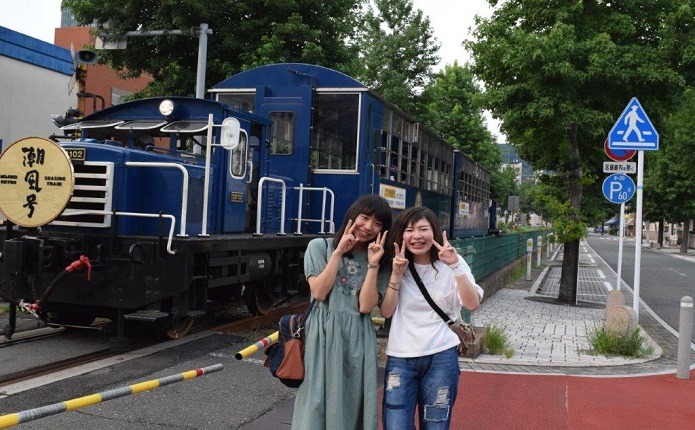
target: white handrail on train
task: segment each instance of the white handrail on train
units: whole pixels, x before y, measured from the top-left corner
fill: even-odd
[[[167,241],[167,252],[172,255],[176,255],[176,251],[172,250],[171,248],[174,232],[176,220],[174,216],[169,214],[159,214],[141,213],[119,212],[106,211],[86,210],[80,210],[76,211],[66,210],[60,216],[94,215],[104,215],[127,216],[153,218],[166,218],[171,221],[169,233]]]
[[[302,222],[320,222],[320,234],[324,234],[325,223],[329,222],[329,233],[335,233],[334,214],[335,195],[328,187],[304,187],[302,183],[300,183],[299,187],[294,187],[294,189],[299,191],[297,227],[296,235],[302,235],[301,226]],[[302,219],[303,199],[303,191],[322,191],[323,193],[321,216],[321,219]],[[326,221],[325,212],[326,214],[326,206],[327,194],[330,194],[331,199],[330,214],[328,221]]]
[[[144,167],[167,168],[177,168],[182,172],[183,176],[182,195],[180,232],[177,236],[187,236],[186,231],[186,219],[188,198],[189,174],[183,165],[175,163],[170,163],[166,162],[162,163],[154,162],[126,162],[125,165],[129,167]]]
[[[213,119],[213,115],[212,113],[208,115],[208,121],[206,142],[205,173],[204,177],[203,200],[202,226],[200,236],[209,236],[207,232],[207,217],[208,209],[210,170],[212,146],[213,126],[214,124]]]
[[[261,214],[263,190],[263,186],[265,182],[272,182],[281,184],[282,188],[281,211],[281,222],[280,231],[277,235],[285,235],[284,226],[285,215],[286,185],[284,181],[280,179],[273,178],[267,177],[263,177],[259,179],[258,188],[257,210],[256,227],[256,233],[254,233],[254,236],[262,236],[262,233],[260,232],[261,226]]]

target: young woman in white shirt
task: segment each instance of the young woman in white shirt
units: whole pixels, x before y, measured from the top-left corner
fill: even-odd
[[[388,357],[386,366],[382,417],[385,430],[415,429],[415,409],[417,405],[420,430],[450,429],[452,408],[457,396],[459,373],[457,346],[460,339],[426,301],[408,268],[412,262],[431,298],[452,320],[459,321],[462,306],[474,311],[479,305],[484,292],[476,283],[469,267],[465,261],[449,243],[444,233],[439,228],[437,216],[429,208],[417,207],[404,211],[397,220],[393,230],[395,252],[389,284],[380,308],[382,316],[392,318],[386,353]]]

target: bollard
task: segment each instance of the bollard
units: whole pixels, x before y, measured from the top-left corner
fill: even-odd
[[[690,347],[691,343],[693,327],[693,299],[689,296],[685,296],[681,299],[680,306],[679,336],[677,363],[677,379],[690,379],[691,351]]]
[[[538,250],[537,255],[537,259],[536,266],[539,267],[540,267],[541,263],[542,245],[542,236],[539,235],[537,238],[537,246]]]
[[[552,236],[551,232],[550,234],[547,235],[546,242],[546,255],[548,259],[550,259],[551,249],[551,244],[550,240]]]
[[[531,272],[532,258],[533,244],[533,240],[534,239],[531,238],[527,239],[527,249],[526,247],[527,255],[527,263],[526,280],[529,281],[531,280]]]

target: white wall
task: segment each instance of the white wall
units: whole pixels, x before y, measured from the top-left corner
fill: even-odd
[[[71,76],[0,55],[0,139],[3,139],[3,149],[21,138],[33,136],[46,137],[61,131],[53,124],[50,114],[56,114],[63,115],[68,108],[77,106],[76,87],[71,96],[68,95],[68,83]]]

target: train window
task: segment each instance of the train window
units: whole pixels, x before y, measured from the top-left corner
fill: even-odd
[[[126,122],[115,127],[115,129],[124,130],[153,130],[158,128],[166,124],[166,121],[154,120],[135,120]]]
[[[169,133],[173,132],[180,133],[198,133],[207,130],[208,126],[208,121],[190,121],[182,120],[180,121],[176,121],[169,124],[161,129],[162,132]]]
[[[272,123],[271,128],[271,154],[276,155],[287,155],[292,154],[294,148],[295,126],[295,114],[292,112],[270,112],[269,117]]]
[[[421,149],[418,163],[419,167],[419,182],[418,186],[423,189],[426,188],[427,174],[427,168],[428,154],[429,140],[430,142],[429,134],[422,132],[420,145]]]
[[[313,151],[311,159],[311,166],[315,169],[346,170],[356,171],[357,153],[357,141],[359,121],[359,94],[345,94],[317,93],[314,97],[314,104],[311,135],[311,147]]]
[[[417,143],[414,143],[411,149],[410,168],[409,184],[414,186],[418,186],[419,174],[419,159],[420,151]]]
[[[231,93],[221,94],[223,93],[217,95],[217,100],[230,106],[244,111],[252,113],[255,107],[255,93]]]
[[[239,144],[234,149],[230,151],[230,172],[232,177],[239,179],[244,178],[246,174],[248,139],[245,131],[242,129],[239,138]]]
[[[83,121],[71,124],[61,127],[61,130],[65,130],[67,131],[71,130],[90,129],[102,129],[111,128],[118,125],[123,123],[123,120],[111,119],[105,119],[101,120],[91,120]]]

